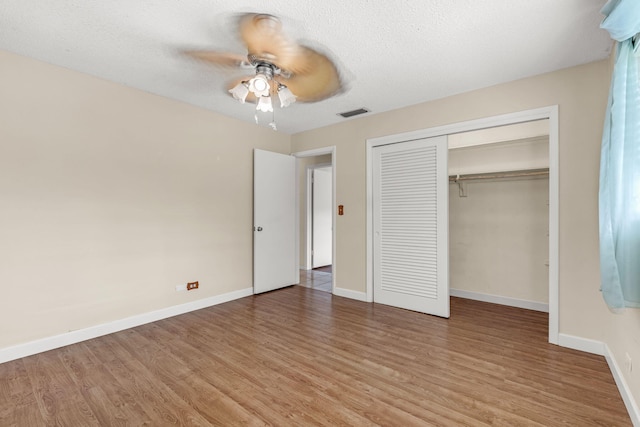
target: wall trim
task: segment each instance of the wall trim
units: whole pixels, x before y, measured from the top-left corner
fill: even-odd
[[[634,427],[640,427],[640,409],[634,398],[621,370],[608,345],[604,343],[604,355],[614,378],[616,384],[626,407]]]
[[[347,289],[342,288],[334,287],[333,294],[337,296],[344,297],[360,301],[367,302],[367,296],[365,292],[355,291]]]
[[[98,337],[171,317],[253,295],[253,287],[244,289],[165,308],[90,327],[32,341],[26,343],[0,349],[0,364],[13,360],[73,344]]]
[[[570,335],[561,333],[559,336],[558,345],[562,347],[570,348],[576,350],[598,355],[603,356],[605,355],[605,343],[598,341],[594,340]]]
[[[457,297],[486,302],[503,305],[549,313],[549,305],[545,303],[514,298],[488,294],[450,288],[450,295],[456,297]]]
[[[604,356],[606,360],[615,382],[632,422],[633,426],[640,427],[640,410],[629,387],[619,366],[610,349],[606,343],[598,341],[574,336],[565,334],[559,334],[559,340],[558,345],[569,348],[594,354]]]

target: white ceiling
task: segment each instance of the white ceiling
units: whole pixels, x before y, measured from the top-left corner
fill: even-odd
[[[349,89],[344,94],[316,103],[294,105],[275,112],[279,130],[291,134],[343,121],[337,114],[365,106],[372,114],[597,60],[607,57],[612,44],[608,34],[599,28],[604,0],[349,0],[296,1],[288,0],[118,0],[100,1],[78,0],[0,0],[0,48],[202,107],[252,123],[254,119],[254,107],[234,101],[225,91],[225,82],[248,73],[226,71],[197,62],[180,53],[183,49],[211,49],[247,53],[237,39],[232,17],[247,12],[269,13],[280,17],[287,32],[293,37],[328,54],[336,61]]]

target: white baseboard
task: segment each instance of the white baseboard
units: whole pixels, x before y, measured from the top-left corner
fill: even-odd
[[[360,292],[342,288],[335,287],[333,291],[334,295],[348,298],[360,301],[367,302],[367,296],[365,292]]]
[[[609,348],[605,343],[604,348],[604,354],[617,386],[631,419],[633,426],[640,427],[640,409],[634,398],[621,370]]]
[[[622,398],[631,419],[633,426],[640,427],[640,410],[635,400],[620,368],[612,354],[607,344],[599,341],[583,338],[565,334],[559,334],[559,340],[558,345],[569,348],[594,354],[604,356],[607,362],[614,379],[619,392]]]
[[[6,362],[72,344],[145,324],[182,314],[249,296],[253,294],[253,287],[240,290],[162,309],[94,326],[17,345],[0,349],[0,363]]]
[[[561,333],[558,337],[558,345],[564,347],[573,349],[589,353],[598,355],[603,356],[605,355],[605,343],[598,341],[590,339],[578,337]]]
[[[450,295],[452,296],[497,304],[516,307],[526,309],[544,312],[549,312],[549,304],[544,303],[513,298],[469,291],[456,289],[450,289]]]

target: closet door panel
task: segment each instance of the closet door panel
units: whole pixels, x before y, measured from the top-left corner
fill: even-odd
[[[449,318],[448,261],[448,185],[447,162],[447,138],[439,137],[383,146],[374,149],[374,292],[374,301],[381,303]]]

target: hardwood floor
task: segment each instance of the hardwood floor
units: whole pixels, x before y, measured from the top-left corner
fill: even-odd
[[[632,425],[604,358],[546,344],[546,314],[452,297],[450,320],[384,306],[358,302],[300,286],[292,287],[212,307],[0,365],[0,426],[181,425],[222,426],[245,425],[299,426],[303,425],[468,426],[491,425],[514,426],[627,426]]]

